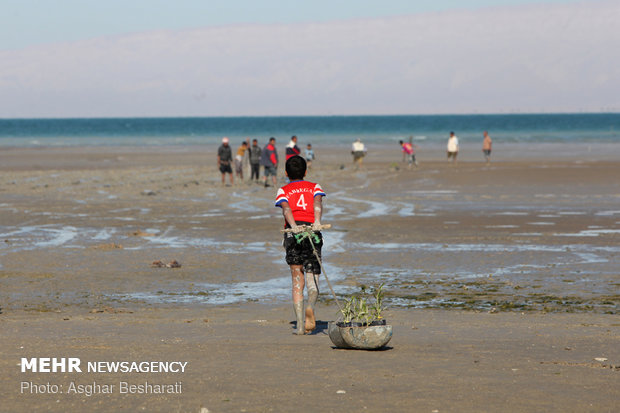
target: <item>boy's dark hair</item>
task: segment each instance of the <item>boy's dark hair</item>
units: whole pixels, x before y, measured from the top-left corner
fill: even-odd
[[[299,180],[304,178],[306,172],[307,166],[305,159],[297,155],[290,157],[286,162],[285,168],[287,175],[290,180]]]

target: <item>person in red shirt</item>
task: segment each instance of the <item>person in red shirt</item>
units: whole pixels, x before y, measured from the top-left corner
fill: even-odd
[[[287,160],[296,155],[300,155],[301,151],[297,144],[298,139],[297,136],[292,136],[290,141],[286,148],[285,155],[286,160]]]
[[[274,137],[271,137],[268,143],[261,152],[260,164],[264,166],[264,186],[267,187],[269,186],[268,182],[268,177],[271,176],[272,182],[275,187],[277,183],[277,168],[279,163],[277,150],[275,146],[276,140]]]
[[[325,195],[320,185],[304,180],[307,168],[306,160],[297,155],[290,158],[285,165],[286,174],[290,180],[290,183],[278,189],[274,206],[281,207],[285,222],[285,228],[293,228],[293,233],[289,232],[285,233],[283,245],[286,251],[286,262],[290,267],[292,278],[292,295],[297,324],[296,334],[301,335],[312,332],[316,326],[314,309],[318,296],[318,277],[321,272],[321,267],[310,243],[314,243],[314,247],[320,259],[323,240],[322,235],[318,230],[321,224],[322,210],[322,199]],[[294,233],[302,231],[301,225],[311,225],[316,232],[317,240],[305,238],[298,244]],[[304,289],[306,285],[308,293],[308,304],[304,313]]]
[[[403,160],[407,159],[408,166],[409,170],[414,163],[416,167],[418,166],[415,155],[415,148],[417,148],[417,146],[410,142],[404,142],[400,139],[399,143],[401,147],[403,155]]]

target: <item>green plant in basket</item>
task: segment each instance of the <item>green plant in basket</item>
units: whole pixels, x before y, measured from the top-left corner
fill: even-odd
[[[341,312],[343,323],[348,324],[353,322],[357,322],[364,326],[370,326],[373,322],[382,320],[383,304],[383,299],[384,295],[383,291],[384,283],[377,288],[373,289],[374,293],[367,292],[366,286],[361,286],[359,294],[355,294],[345,301],[342,307]]]
[[[383,290],[384,284],[383,282],[376,290],[374,294],[374,303],[372,307],[373,318],[376,320],[380,320],[383,319],[382,313],[383,309],[383,302],[384,294]]]

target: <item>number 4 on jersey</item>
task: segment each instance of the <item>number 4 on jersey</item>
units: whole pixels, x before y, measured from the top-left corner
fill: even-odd
[[[296,205],[296,206],[301,208],[306,211],[307,203],[305,203],[304,194],[301,194]]]

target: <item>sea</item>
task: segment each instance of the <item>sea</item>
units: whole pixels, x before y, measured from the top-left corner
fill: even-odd
[[[37,119],[0,119],[0,147],[60,147],[83,146],[173,146],[217,144],[225,135],[233,140],[257,139],[263,143],[271,136],[285,143],[292,135],[296,135],[305,143],[328,145],[348,145],[358,137],[368,144],[392,143],[399,140],[412,140],[418,143],[444,143],[452,130],[462,142],[481,140],[483,131],[488,130],[495,142],[518,143],[620,143],[620,113],[580,113],[576,114],[486,114],[464,115],[405,115],[383,116],[297,116],[275,117],[192,117]]]

